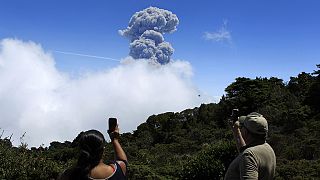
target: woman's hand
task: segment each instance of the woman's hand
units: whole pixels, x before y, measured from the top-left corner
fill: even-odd
[[[114,131],[115,132],[119,133],[119,131],[118,124],[117,124]]]
[[[119,135],[119,131],[118,124],[117,124],[114,130],[115,131],[110,132],[108,129],[109,138],[110,136],[111,141],[119,139],[120,133]]]

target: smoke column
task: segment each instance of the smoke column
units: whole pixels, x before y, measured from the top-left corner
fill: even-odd
[[[123,30],[119,30],[119,33],[123,36],[129,38],[131,42],[129,55],[135,59],[148,59],[155,62],[163,65],[169,63],[171,58],[170,58],[174,51],[170,43],[164,41],[163,34],[167,33],[171,33],[175,31],[179,21],[176,15],[171,12],[167,10],[161,9],[154,7],[150,7],[135,13],[131,18],[129,22],[129,26]]]

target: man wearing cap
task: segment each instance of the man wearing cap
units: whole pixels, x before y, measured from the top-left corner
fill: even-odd
[[[266,141],[268,130],[268,124],[265,118],[259,113],[253,112],[246,116],[240,116],[236,122],[232,124],[232,128],[237,147],[239,154],[233,161],[230,165],[225,175],[225,180],[236,179],[260,179],[265,180],[274,179],[275,175],[276,159],[275,154],[272,148]]]

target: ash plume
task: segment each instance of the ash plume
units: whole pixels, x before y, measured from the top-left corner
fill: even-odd
[[[169,63],[171,58],[170,58],[174,51],[170,43],[164,41],[163,35],[166,33],[171,33],[175,31],[179,21],[176,15],[169,11],[155,7],[150,7],[135,13],[131,18],[129,22],[129,26],[123,30],[118,30],[121,35],[130,39],[130,50],[129,55],[135,59],[148,59],[155,62],[159,63],[163,65]]]

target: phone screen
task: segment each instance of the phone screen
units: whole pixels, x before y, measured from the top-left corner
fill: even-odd
[[[115,118],[109,118],[109,131],[112,131],[110,132],[114,131],[117,125],[117,119]]]

